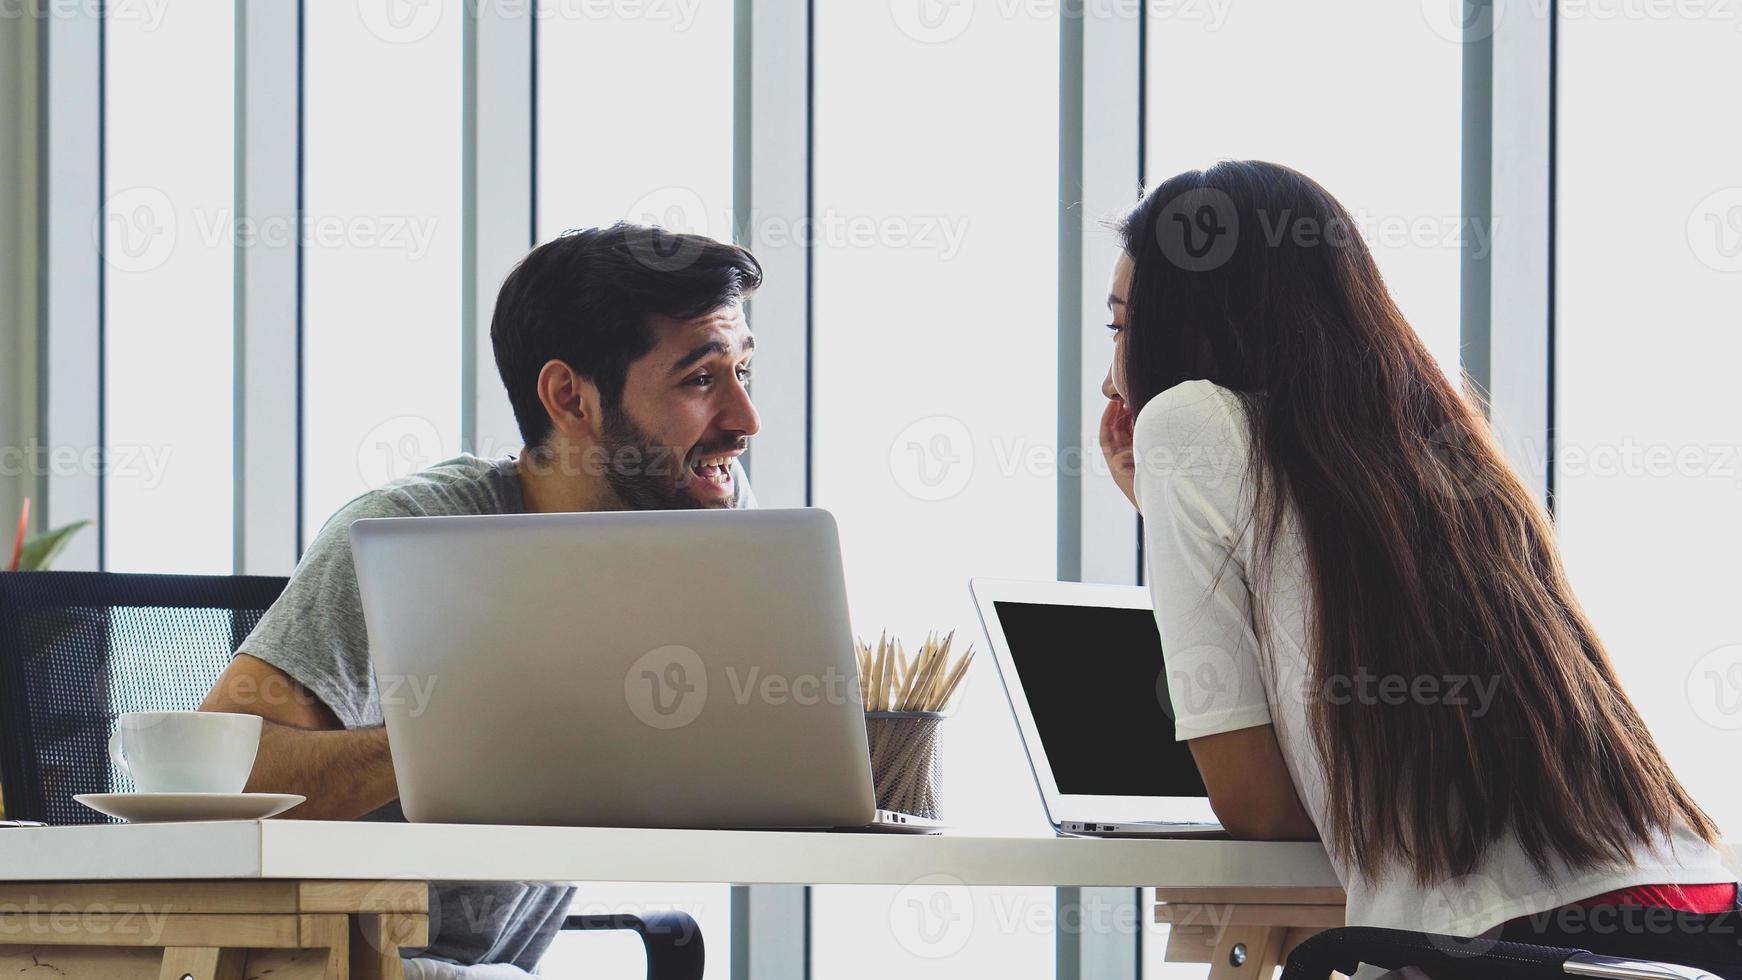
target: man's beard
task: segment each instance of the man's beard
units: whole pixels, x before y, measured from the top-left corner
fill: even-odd
[[[609,486],[626,508],[633,510],[660,510],[701,509],[708,506],[687,491],[688,482],[698,478],[689,467],[694,459],[742,448],[743,440],[734,440],[725,445],[694,450],[681,457],[668,447],[658,445],[617,405],[603,410],[602,444],[607,453],[605,475]],[[734,486],[733,502],[739,489]]]

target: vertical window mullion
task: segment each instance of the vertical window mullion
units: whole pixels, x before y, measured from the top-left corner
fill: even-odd
[[[298,459],[300,328],[299,258],[303,240],[300,218],[300,5],[237,3],[235,311],[235,572],[245,574],[288,574],[298,557],[299,469]]]

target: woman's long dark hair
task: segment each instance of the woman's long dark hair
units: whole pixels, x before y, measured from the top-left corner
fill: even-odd
[[[1571,592],[1547,516],[1499,453],[1480,408],[1460,395],[1401,315],[1348,213],[1319,184],[1283,166],[1242,160],[1182,174],[1153,189],[1124,221],[1121,234],[1135,270],[1129,287],[1123,372],[1132,413],[1176,383],[1202,378],[1240,394],[1248,410],[1257,506],[1252,531],[1264,568],[1292,503],[1314,587],[1310,629],[1311,729],[1329,786],[1326,844],[1369,876],[1400,862],[1423,884],[1471,872],[1490,844],[1509,828],[1539,869],[1557,857],[1573,868],[1630,861],[1631,846],[1684,826],[1715,843],[1718,830],[1674,776],[1620,685],[1606,652]],[[1464,676],[1497,686],[1484,714],[1474,701],[1426,705],[1322,696],[1359,678]]]

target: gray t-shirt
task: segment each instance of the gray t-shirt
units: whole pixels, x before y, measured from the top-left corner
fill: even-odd
[[[523,513],[525,507],[514,457],[486,460],[464,454],[355,498],[329,520],[304,554],[283,594],[265,614],[239,650],[277,667],[320,698],[346,728],[380,726],[383,721],[348,533],[351,523],[363,518]],[[405,953],[459,964],[506,963],[531,971],[559,931],[574,893],[572,887],[532,883],[436,883],[432,886],[429,947]],[[755,506],[741,468],[734,465],[739,507]],[[362,819],[404,820],[396,800]]]

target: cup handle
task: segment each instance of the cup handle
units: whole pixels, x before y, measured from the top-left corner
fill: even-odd
[[[131,773],[126,763],[121,746],[121,733],[118,729],[111,736],[108,742],[108,752],[111,762],[123,773],[131,777]]]

